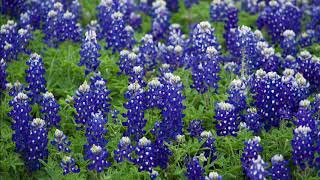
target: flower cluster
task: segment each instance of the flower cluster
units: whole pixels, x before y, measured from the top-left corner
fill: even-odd
[[[241,56],[240,44],[236,41],[238,41],[238,36],[237,32],[238,26],[238,11],[236,7],[230,6],[227,10],[226,12],[225,25],[224,27],[225,31],[223,35],[226,41],[226,46],[230,53],[235,57],[241,57]]]
[[[186,175],[188,180],[197,180],[195,179],[203,180],[205,177],[205,171],[203,167],[201,165],[198,158],[193,158],[189,160],[186,165],[187,169]]]
[[[307,165],[311,166],[313,164],[314,158],[315,149],[314,144],[314,138],[312,137],[312,133],[313,133],[311,128],[307,126],[298,126],[294,131],[294,137],[292,141],[292,159],[294,163],[294,165],[298,166],[303,170],[307,168]]]
[[[129,137],[123,136],[125,137],[122,137],[118,145],[118,149],[114,151],[114,159],[118,162],[122,162],[125,160],[123,159],[128,159],[130,161],[134,162],[134,160],[131,156],[131,154],[135,149],[132,145]]]
[[[157,108],[162,109],[164,105],[163,102],[164,96],[165,98],[165,93],[163,88],[164,88],[163,84],[156,78],[152,80],[148,83],[148,89],[146,92],[146,103],[148,108],[152,108],[156,107]]]
[[[30,83],[26,90],[29,91],[29,97],[31,97],[33,103],[38,102],[40,102],[41,98],[41,93],[45,93],[47,91],[46,88],[46,81],[44,77],[44,75],[46,72],[44,68],[44,64],[39,54],[34,53],[30,55],[30,59],[25,63],[27,64],[29,68],[26,71],[27,75],[26,78],[26,82]]]
[[[131,52],[127,50],[122,50],[120,53],[119,63],[118,63],[120,70],[119,74],[123,74],[127,75],[132,74],[132,71],[135,64],[137,64],[137,62],[138,56],[133,52]]]
[[[271,159],[272,166],[270,170],[271,175],[274,180],[278,179],[287,180],[291,179],[290,170],[290,169],[291,168],[287,167],[289,162],[285,160],[281,154],[280,155],[276,154],[278,155],[274,155]]]
[[[127,126],[127,130],[125,134],[125,136],[131,137],[135,139],[137,141],[144,136],[145,133],[144,128],[147,122],[144,118],[144,110],[146,109],[145,100],[145,94],[139,83],[137,81],[133,83],[132,83],[128,86],[128,90],[126,94],[125,93],[125,98],[129,100],[124,105],[124,106],[127,110],[127,112],[122,116],[128,119],[128,121],[123,123],[124,126]]]
[[[13,60],[17,60],[19,54],[22,53],[28,53],[30,52],[26,49],[29,42],[32,38],[32,35],[30,29],[26,29],[22,28],[18,29],[17,23],[11,20],[8,20],[6,24],[2,25],[0,31],[0,55],[4,60],[8,61]]]
[[[226,1],[217,0],[213,0],[210,5],[210,16],[213,22],[214,21],[223,21],[227,18],[227,14],[229,3]]]
[[[263,120],[257,111],[257,109],[255,108],[248,108],[247,111],[247,113],[244,118],[245,123],[247,128],[257,134],[258,133],[260,132],[263,126]]]
[[[213,137],[211,132],[209,131],[202,131],[198,140],[203,142],[202,148],[204,149],[202,153],[203,153],[203,155],[207,160],[209,164],[217,159],[216,152],[215,141],[216,141],[214,137]]]
[[[96,32],[92,30],[90,30],[86,32],[84,42],[81,47],[80,56],[81,56],[79,66],[86,66],[85,74],[87,75],[88,74],[91,72],[95,72],[98,68],[100,64],[100,61],[97,59],[102,55],[98,52],[101,48],[101,47],[97,41],[96,36]]]
[[[106,37],[108,35],[109,31],[111,28],[112,19],[111,17],[114,12],[114,8],[115,4],[114,4],[113,0],[101,0],[100,4],[97,7],[97,14],[98,24],[100,25],[101,29],[101,33],[102,37]]]
[[[104,114],[98,113],[92,114],[91,119],[87,122],[86,131],[87,143],[88,144],[84,145],[85,151],[85,160],[90,160],[90,162],[88,165],[88,169],[92,171],[92,170],[96,170],[97,172],[101,172],[106,168],[110,166],[110,163],[106,161],[107,157],[108,157],[108,153],[105,147],[108,141],[104,139],[107,132],[106,128],[104,127],[107,122],[103,115]]]
[[[113,53],[118,52],[126,48],[132,48],[135,43],[134,37],[134,31],[131,26],[126,26],[125,23],[123,15],[121,12],[116,12],[111,15],[112,20],[111,25],[111,26],[107,34],[106,43],[107,41],[107,48],[111,48]]]
[[[75,159],[70,156],[64,156],[61,161],[60,165],[63,169],[63,174],[65,175],[71,173],[79,173],[80,171],[80,169],[78,165],[76,164]]]
[[[153,157],[154,155],[154,149],[152,145],[150,140],[144,137],[143,137],[138,141],[138,145],[135,150],[136,153],[138,158],[136,159],[135,160],[135,165],[136,163],[139,167],[138,170],[141,171],[147,171],[151,173],[152,172],[152,168],[155,166],[155,162]]]
[[[291,30],[288,30],[284,31],[283,34],[282,34],[284,38],[283,39],[281,42],[281,47],[283,50],[282,56],[285,57],[289,56],[287,55],[296,56],[298,52],[295,32]]]
[[[206,53],[204,56],[200,56],[200,60],[196,60],[198,61],[192,63],[192,75],[193,83],[191,87],[196,89],[198,92],[203,93],[207,92],[209,88],[212,88],[217,89],[218,87],[218,82],[220,78],[218,74],[220,72],[219,63],[219,57],[218,52],[215,48],[211,46],[207,48]]]
[[[23,10],[24,10],[25,6],[25,1],[21,0],[2,0],[1,8],[1,12],[2,14],[6,14],[14,17],[18,17]]]
[[[310,101],[306,99],[307,100],[304,100],[300,101],[299,106],[300,106],[297,113],[295,115],[296,121],[295,119],[294,123],[296,127],[303,126],[309,127],[313,133],[315,133],[316,136],[318,132],[318,123],[313,117],[314,111],[312,108],[311,110]]]
[[[235,136],[237,135],[239,123],[234,105],[230,104],[230,103],[221,102],[216,104],[216,114],[214,118],[218,121],[218,124],[216,126],[217,131],[217,135],[221,136],[225,136],[230,135]]]
[[[29,123],[32,119],[30,113],[32,109],[30,105],[29,99],[27,95],[22,92],[20,92],[15,96],[13,100],[9,102],[9,104],[12,108],[8,115],[13,119],[12,129],[15,131],[11,139],[15,142],[16,146],[16,152],[22,153],[26,150],[26,146]]]
[[[191,40],[190,41],[191,45],[190,50],[194,57],[200,57],[206,54],[208,47],[214,47],[218,52],[221,48],[218,41],[214,34],[215,32],[215,30],[214,29],[208,21],[204,21],[202,22],[201,22],[195,26],[192,32]]]
[[[41,119],[37,118],[31,122],[29,126],[29,130],[27,134],[24,134],[27,136],[26,145],[26,151],[24,157],[28,169],[32,171],[40,169],[42,165],[39,160],[43,160],[46,161],[48,154],[47,144],[48,142],[48,131],[46,127],[45,126],[45,121]]]
[[[2,60],[1,58],[0,63],[0,92],[2,91],[6,89],[6,88],[7,80],[6,82],[7,75],[6,68],[6,64],[3,58]],[[1,93],[0,93],[0,97],[1,97]]]
[[[60,106],[55,99],[52,93],[48,92],[47,92],[45,93],[44,93],[41,99],[40,104],[41,108],[40,112],[42,113],[42,119],[45,120],[47,127],[48,128],[50,128],[52,126],[58,127],[60,125],[58,125],[61,119],[60,115],[59,117]]]
[[[201,120],[192,120],[189,124],[189,125],[188,129],[187,129],[190,134],[191,137],[199,137],[204,130],[203,125],[202,127],[203,121]]]
[[[158,54],[157,47],[156,49],[156,44],[153,39],[153,36],[149,34],[146,34],[141,40],[141,44],[139,47],[139,51],[138,58],[139,60],[137,65],[145,66],[146,70],[150,70],[156,66],[156,61]]]
[[[240,113],[247,108],[247,104],[246,102],[247,98],[246,91],[246,87],[245,83],[241,80],[240,79],[236,79],[232,81],[231,80],[230,86],[227,92],[229,95],[228,100],[227,102],[234,105],[236,110],[236,113]]]
[[[307,51],[302,51],[297,59],[297,63],[299,64],[298,71],[303,74],[304,77],[309,81],[311,86],[315,89],[319,89],[320,83],[320,58],[314,56],[314,57]]]
[[[166,6],[167,4],[165,1],[161,0],[158,0],[153,3],[153,10],[154,12],[152,16],[152,25],[151,30],[152,34],[155,39],[159,39],[163,38],[166,34],[170,25],[170,13],[167,8]],[[171,0],[170,3],[168,3],[168,5],[170,4],[171,5],[175,3]]]
[[[289,29],[293,30],[295,33],[299,33],[301,25],[302,13],[300,9],[292,4],[290,1],[285,3],[281,4],[274,0],[271,0],[260,14],[257,22],[259,29],[260,29],[265,26],[267,27],[269,35],[271,36],[273,41],[276,42],[280,41],[282,38],[282,33]]]
[[[262,148],[259,143],[260,143],[261,140],[259,136],[258,138],[257,136],[245,142],[245,146],[244,151],[242,154],[241,160],[242,164],[243,171],[247,174],[251,171],[250,169],[253,164],[253,162],[256,158],[257,160],[260,152],[261,153],[263,149]]]
[[[248,178],[252,180],[265,180],[269,173],[265,169],[268,165],[268,163],[265,163],[259,154],[258,157],[254,159],[253,158],[252,164],[248,170],[247,173]]]
[[[24,91],[25,89],[24,85],[22,84],[18,81],[17,80],[14,84],[10,83],[8,83],[6,84],[6,88],[9,92],[8,91],[9,96],[14,97],[18,95],[19,93]]]

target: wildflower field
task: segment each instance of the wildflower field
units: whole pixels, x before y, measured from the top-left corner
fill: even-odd
[[[78,179],[125,179],[178,179],[201,180],[242,179],[259,180],[320,179],[320,0],[314,0],[30,0],[0,0],[0,180],[38,179],[43,180]]]

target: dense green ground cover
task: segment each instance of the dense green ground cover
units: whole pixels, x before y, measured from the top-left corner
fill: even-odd
[[[7,95],[1,96],[0,113],[0,179],[108,179],[149,179],[149,173],[139,172],[135,166],[129,163],[115,163],[103,173],[97,174],[86,170],[87,162],[83,160],[83,145],[87,141],[83,131],[76,131],[73,115],[74,109],[65,100],[74,94],[79,85],[85,80],[82,67],[78,67],[80,44],[64,42],[57,48],[50,48],[42,42],[43,34],[39,31],[35,31],[33,40],[30,45],[31,50],[41,55],[45,64],[46,71],[47,89],[55,95],[61,106],[61,128],[70,139],[72,143],[71,148],[74,156],[81,168],[81,173],[63,176],[59,164],[63,155],[56,151],[49,143],[49,158],[43,169],[31,174],[26,171],[23,162],[14,150],[15,145],[12,141],[11,119],[6,115],[10,110],[8,103],[11,98]],[[174,72],[181,77],[185,87],[184,92],[186,99],[183,103],[186,107],[184,121],[186,126],[192,119],[203,119],[207,130],[214,132],[214,104],[219,101],[227,99],[226,91],[229,83],[237,76],[223,72],[219,73],[221,77],[217,94],[212,91],[201,95],[189,87],[192,82],[190,73],[182,68]],[[216,137],[216,143],[218,159],[205,167],[206,171],[212,167],[226,179],[244,179],[240,159],[245,140],[253,137],[252,133],[242,129],[237,137]],[[125,101],[123,94],[127,91],[128,79],[125,75],[117,76],[119,70],[117,65],[118,55],[114,55],[108,50],[102,50],[100,70],[104,78],[108,80],[107,88],[111,90],[112,109],[118,109],[121,113],[126,112],[122,105]],[[274,154],[283,154],[286,160],[291,157],[291,140],[293,136],[293,128],[283,124],[281,128],[261,133],[261,144],[264,149],[262,156],[265,161],[269,161]],[[201,145],[196,139],[186,137],[186,143],[169,145],[174,155],[170,158],[170,166],[165,170],[159,170],[160,177],[168,179],[185,179],[185,160],[187,156],[196,154]],[[209,19],[209,2],[203,0],[200,4],[187,11],[182,5],[180,11],[172,16],[172,23],[180,23],[186,33],[190,24]],[[119,115],[120,122],[108,121],[108,132],[105,138],[109,140],[107,148],[110,153],[109,161],[113,162],[113,150],[117,149],[117,145],[125,128],[121,124],[125,119]],[[21,55],[18,61],[8,63],[8,81],[12,83],[16,81],[25,82],[26,61],[29,56]],[[83,26],[95,17],[95,10],[98,0],[82,0],[84,15],[82,22]],[[147,136],[155,121],[161,120],[159,110],[154,109],[147,111],[145,116],[148,121],[146,128]],[[299,179],[318,179],[316,172],[307,170],[301,173],[292,166],[293,176]],[[241,12],[239,25],[246,25],[255,28],[255,21],[257,17]],[[135,33],[138,40],[150,29],[150,17],[144,17],[142,30]],[[216,35],[223,45],[223,23],[212,23],[216,30]],[[320,45],[315,45],[309,50],[319,54]],[[39,118],[38,107],[34,107],[32,115]],[[49,140],[53,139],[54,128],[49,131]],[[1,16],[0,24],[6,23],[7,17]],[[155,77],[151,72],[146,78]],[[100,42],[103,47],[106,42]]]

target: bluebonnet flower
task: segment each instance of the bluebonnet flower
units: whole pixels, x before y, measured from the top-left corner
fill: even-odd
[[[156,44],[153,40],[153,36],[149,34],[146,34],[141,40],[141,44],[139,48],[139,65],[143,66],[147,69],[145,70],[149,70],[153,69],[156,64],[157,53]]]
[[[294,57],[290,55],[289,55],[287,56],[283,59],[283,60],[281,65],[283,69],[290,69],[297,70],[299,65],[295,57]]]
[[[184,0],[185,7],[188,9],[192,7],[193,4],[198,4],[199,2],[199,0]]]
[[[239,75],[240,73],[240,67],[237,63],[233,62],[229,62],[225,63],[223,68],[228,72],[231,73],[235,73],[233,74]]]
[[[260,69],[255,74],[254,80],[251,85],[251,91],[254,95],[255,102],[254,103],[262,119],[265,119],[265,126],[267,130],[272,126],[278,127],[280,124],[280,113],[279,111],[282,107],[284,95],[282,94],[283,90],[283,87],[280,76],[275,72],[270,72],[266,73],[266,72]]]
[[[135,150],[136,156],[137,154],[137,159],[135,159],[135,164],[139,166],[138,169],[140,171],[147,171],[151,173],[152,172],[152,168],[155,166],[154,157],[154,149],[152,145],[150,140],[144,137],[140,138],[142,139],[139,139],[138,145]]]
[[[317,121],[313,118],[314,111],[312,108],[311,110],[310,101],[306,99],[301,101],[300,100],[299,106],[300,106],[297,113],[295,113],[295,118],[294,125],[295,123],[296,127],[303,126],[309,127],[313,133],[317,134],[318,132],[318,125]]]
[[[243,151],[241,159],[243,171],[247,174],[248,174],[253,163],[253,160],[258,158],[259,153],[261,153],[263,149],[260,145],[260,142],[261,140],[259,136],[253,137],[255,138],[250,139],[244,143],[245,145],[244,151]]]
[[[229,5],[227,1],[221,0],[213,0],[210,5],[210,16],[212,21],[223,21],[225,20],[227,16],[227,12],[229,7],[228,7]]]
[[[41,109],[40,111],[42,115],[42,119],[45,120],[47,127],[48,128],[50,128],[52,126],[58,127],[60,122],[61,118],[59,115],[60,106],[55,99],[52,93],[48,92],[44,93],[40,102]]]
[[[191,137],[199,137],[204,130],[204,127],[202,126],[203,122],[202,120],[194,120],[190,121],[188,129],[187,129],[190,134]]]
[[[125,132],[125,136],[131,137],[137,141],[141,138],[142,138],[145,133],[144,127],[145,127],[147,121],[144,118],[144,111],[146,108],[145,99],[145,95],[144,91],[141,87],[138,82],[133,82],[135,83],[131,83],[128,87],[128,90],[125,95],[125,98],[129,100],[124,105],[124,106],[127,110],[127,112],[122,116],[128,119],[128,121],[123,123],[124,126],[127,126],[127,131]]]
[[[107,120],[100,112],[98,113],[94,113],[91,115],[91,119],[87,122],[86,128],[86,132],[85,134],[87,138],[87,145],[85,145],[86,150],[90,150],[88,149],[93,145],[104,147],[107,143],[108,141],[103,137],[106,135],[107,131],[108,130],[104,127],[107,122]]]
[[[98,22],[102,30],[101,35],[102,33],[102,37],[106,37],[108,34],[111,28],[112,19],[111,17],[114,12],[114,4],[113,0],[101,0],[100,4],[97,7],[97,16]]]
[[[29,42],[32,37],[31,33],[29,29],[18,29],[17,25],[18,24],[11,20],[10,19],[7,23],[1,26],[0,35],[0,54],[3,59],[7,61],[14,60],[18,59],[17,58],[19,53],[29,53],[26,49],[27,46]]]
[[[130,75],[129,82],[130,83],[138,82],[141,87],[145,87],[146,85],[145,81],[144,80],[144,79],[146,72],[143,67],[139,66],[134,66],[130,74],[128,75]]]
[[[80,167],[76,164],[75,159],[69,156],[64,156],[60,164],[60,165],[63,169],[63,174],[65,175],[71,173],[79,173],[80,171]]]
[[[108,152],[102,147],[98,145],[93,144],[90,148],[89,146],[90,150],[89,148],[86,153],[85,159],[90,161],[90,162],[87,167],[88,169],[88,170],[92,171],[103,172],[104,169],[109,167],[111,164],[106,160],[108,157]]]
[[[215,141],[216,141],[214,137],[213,137],[211,132],[209,131],[202,131],[200,135],[199,141],[202,141],[203,143],[201,147],[203,149],[203,153],[204,157],[208,160],[208,163],[210,163],[217,159],[216,152]]]
[[[118,149],[114,151],[114,158],[119,164],[119,162],[123,162],[126,159],[133,162],[135,160],[131,157],[131,153],[136,149],[131,145],[131,141],[129,137],[123,136],[125,137],[122,137],[118,145]]]
[[[206,53],[205,55],[201,57],[201,59],[196,62],[191,62],[193,63],[192,70],[192,75],[193,83],[191,87],[196,89],[197,91],[201,93],[205,93],[210,88],[218,89],[218,82],[220,78],[218,74],[220,70],[219,64],[219,58],[218,51],[213,47],[211,46],[207,48]]]
[[[143,12],[149,15],[150,15],[152,10],[151,3],[152,5],[152,0],[140,0],[138,7],[139,11]]]
[[[17,17],[19,16],[21,12],[25,9],[25,1],[21,0],[2,0],[1,8],[1,12],[2,14],[6,14],[10,16]]]
[[[96,39],[101,40],[104,36],[102,33],[102,29],[100,25],[97,20],[93,20],[87,25],[86,29],[87,27],[87,32],[90,31],[94,31],[96,34]]]
[[[193,158],[189,160],[186,165],[187,169],[186,175],[188,180],[204,180],[205,178],[204,174],[205,172],[204,168],[201,165],[198,158]]]
[[[120,11],[124,16],[124,20],[127,22],[125,23],[129,23],[130,18],[130,14],[133,13],[136,7],[135,6],[135,2],[131,0],[121,0],[119,1],[114,1],[115,5],[114,4],[114,8],[116,11]]]
[[[155,134],[158,138],[162,138],[166,140],[173,139],[179,134],[182,134],[183,124],[183,117],[185,116],[182,111],[186,108],[185,107],[182,102],[185,98],[182,93],[183,87],[183,85],[179,76],[176,76],[171,73],[166,73],[164,75],[163,90],[165,95],[163,101],[163,108],[161,112],[163,119],[160,123],[159,125],[160,126],[155,128]]]
[[[166,45],[169,46],[171,45],[175,47],[177,46],[181,46],[183,49],[187,49],[188,43],[189,41],[186,35],[183,33],[180,25],[174,23],[169,26],[169,30]]]
[[[190,43],[191,43],[191,51],[194,56],[199,57],[200,55],[200,57],[206,53],[207,49],[207,48],[213,46],[218,52],[221,48],[218,41],[214,34],[215,32],[214,28],[212,28],[210,23],[208,21],[204,21],[202,22],[201,22],[195,26],[192,32],[192,35]]]
[[[166,169],[169,164],[169,159],[173,154],[166,144],[164,144],[164,140],[160,138],[157,138],[153,144],[152,143],[153,151],[154,166],[158,166],[162,169]]]
[[[280,59],[275,52],[274,48],[272,47],[268,47],[268,45],[266,46],[262,46],[259,52],[260,53],[258,56],[256,61],[259,63],[258,68],[261,68],[267,71],[277,71],[280,65]],[[260,44],[261,43],[256,44],[259,46]]]
[[[271,175],[273,180],[280,180],[278,179],[285,180],[291,180],[290,169],[291,168],[287,167],[289,162],[285,160],[281,154],[280,155],[276,154],[278,155],[274,155],[271,159],[272,166],[270,170]]]
[[[226,45],[229,51],[233,56],[238,58],[241,57],[240,43],[238,41],[239,36],[238,34],[239,32],[237,31],[238,27],[238,11],[236,7],[232,6],[228,7],[226,12],[225,13],[226,18],[223,19],[224,20],[225,19],[225,25],[224,27],[225,31],[223,35],[226,41]]]
[[[285,57],[288,55],[296,56],[296,55],[298,52],[296,39],[296,35],[295,35],[294,31],[290,30],[285,30],[287,31],[284,31],[282,35],[283,35],[284,38],[283,39],[281,42],[281,48],[283,49],[282,56]]]
[[[11,139],[15,142],[16,146],[16,152],[22,153],[25,152],[27,144],[27,138],[29,131],[29,123],[32,119],[30,113],[32,109],[30,105],[30,102],[28,96],[22,92],[20,92],[15,96],[13,100],[9,102],[9,104],[12,108],[8,115],[12,118],[13,122],[11,129],[15,131]]]
[[[134,33],[133,29],[129,26],[125,26],[125,23],[123,18],[123,14],[120,12],[116,12],[112,14],[112,21],[111,26],[108,32],[108,34],[106,40],[107,44],[107,48],[111,48],[113,53],[121,51],[123,49],[128,48],[132,48],[132,47],[134,43],[133,37]]]
[[[222,176],[217,173],[218,172],[213,171],[211,172],[210,172],[208,176],[205,177],[205,180],[222,180]]]
[[[163,84],[165,82],[165,78],[163,78],[166,73],[173,73],[174,71],[174,70],[170,64],[161,64],[161,66],[159,68],[160,76],[162,76],[160,79]]]
[[[29,68],[26,71],[27,76],[26,77],[26,82],[30,83],[29,84],[29,86],[25,89],[29,91],[29,95],[32,100],[33,104],[35,102],[39,102],[41,99],[41,93],[45,93],[47,91],[46,88],[46,81],[44,77],[45,72],[44,65],[42,59],[39,54],[34,53],[30,55],[30,59],[25,63],[27,64]]]
[[[25,135],[27,135],[27,139],[26,143],[27,149],[26,147],[25,158],[26,164],[28,168],[30,171],[34,171],[39,169],[43,166],[42,165],[39,160],[41,159],[42,160],[46,161],[48,154],[47,144],[48,142],[48,131],[45,126],[45,121],[41,119],[37,118],[31,122],[29,128],[30,126],[29,133]]]
[[[9,96],[15,97],[16,96],[21,92],[23,92],[25,89],[24,85],[22,84],[18,81],[17,80],[14,84],[8,83],[6,84],[6,88],[9,92],[8,91]]]
[[[164,105],[163,103],[164,95],[165,97],[164,88],[163,90],[164,85],[156,78],[152,80],[148,83],[148,89],[146,92],[146,100],[147,106],[148,108],[152,108],[156,107],[160,109],[162,109]]]
[[[260,132],[263,126],[263,120],[257,111],[257,109],[255,108],[248,108],[247,111],[247,113],[244,118],[245,123],[249,130],[251,130],[256,134]]]
[[[138,56],[133,52],[131,52],[127,50],[122,50],[120,53],[119,63],[118,63],[120,70],[119,74],[123,74],[127,75],[132,74],[133,67],[137,62]]]
[[[227,92],[229,95],[228,100],[227,102],[234,105],[237,113],[241,113],[243,110],[247,108],[247,104],[246,102],[247,98],[246,91],[246,83],[239,79],[234,79],[230,84],[230,86]]]
[[[305,48],[311,46],[313,44],[314,40],[315,33],[314,30],[308,30],[305,32],[301,33],[301,35],[298,41],[298,45],[299,44],[301,48]]]
[[[80,24],[77,24],[77,21],[76,16],[67,10],[63,15],[60,23],[59,32],[59,37],[60,41],[72,40],[72,41],[76,42],[80,40],[81,38],[81,28]]]
[[[268,163],[265,163],[259,154],[258,157],[254,159],[253,158],[252,164],[247,172],[247,175],[250,180],[262,180],[266,179],[266,178],[269,174],[269,173],[266,169],[268,165]]]
[[[303,74],[303,75],[310,83],[310,84],[313,89],[319,89],[320,81],[320,75],[319,71],[320,67],[320,58],[316,57],[312,57],[312,55],[307,51],[302,51],[298,57],[297,61],[298,61],[299,66],[298,71]]]
[[[85,37],[86,35],[84,42],[81,47],[80,54],[81,55],[80,62],[78,65],[81,66],[85,65],[86,67],[85,73],[86,75],[90,73],[91,72],[95,72],[98,68],[101,62],[101,61],[97,59],[102,55],[98,52],[101,48],[101,47],[97,41],[95,31],[90,30],[86,32]]]
[[[130,15],[129,20],[129,22],[128,22],[130,26],[134,29],[138,29],[141,28],[142,20],[142,19],[141,15],[138,14],[134,12],[133,11]]]
[[[294,131],[294,137],[291,144],[292,144],[292,158],[294,165],[298,166],[301,170],[305,170],[306,169],[308,165],[312,167],[314,159],[315,148],[314,145],[314,138],[312,137],[312,133],[314,133],[310,127],[306,126],[298,126]]]
[[[179,1],[177,0],[166,0],[166,5],[168,6],[166,6],[168,9],[169,10],[172,12],[178,12],[179,8]]]
[[[78,89],[74,98],[73,97],[74,103],[74,107],[76,110],[76,112],[74,116],[75,117],[75,121],[77,124],[81,124],[84,125],[88,122],[91,117],[91,113],[93,112],[93,108],[91,105],[93,102],[93,95],[90,87],[88,83],[85,81]]]
[[[154,14],[152,20],[152,24],[151,31],[154,38],[158,40],[163,38],[166,34],[170,25],[170,13],[167,9],[166,7],[166,3],[164,1],[164,4],[154,9]],[[157,1],[161,1],[163,0],[159,0]],[[172,4],[172,2],[169,3]]]
[[[241,8],[245,10],[247,12],[251,14],[253,14],[257,13],[259,9],[259,5],[258,4],[259,2],[256,0],[244,0],[242,1],[241,2]],[[260,4],[262,2],[264,1],[260,1]]]
[[[7,75],[6,68],[6,64],[3,58],[2,60],[1,58],[0,63],[0,98],[1,96],[1,91],[2,91],[6,89],[7,80],[6,82]]]
[[[49,46],[51,46],[55,47],[60,42],[60,38],[61,32],[60,34],[61,23],[62,17],[64,13],[63,12],[63,6],[60,2],[56,2],[51,10],[47,12],[43,27],[43,31],[45,35],[44,40]]]
[[[71,151],[69,147],[70,147],[71,143],[67,138],[67,137],[61,130],[57,129],[56,128],[54,135],[54,140],[51,141],[51,144],[59,151],[65,152],[66,153],[70,153]]]
[[[239,124],[236,112],[234,105],[230,104],[231,103],[219,102],[221,103],[217,103],[215,119],[216,121],[217,119],[218,123],[216,126],[217,131],[217,135],[221,136],[225,136],[229,135],[236,136],[239,129],[238,128]]]
[[[163,63],[169,64],[173,67],[175,68],[182,67],[185,63],[185,50],[179,45],[174,46],[172,45],[167,46],[163,44],[159,44],[159,48],[158,46],[159,51],[159,55]]]
[[[80,3],[79,4],[79,0],[72,0],[71,5],[70,3],[69,9],[72,14],[74,14],[76,20],[80,20],[82,16],[82,7]]]

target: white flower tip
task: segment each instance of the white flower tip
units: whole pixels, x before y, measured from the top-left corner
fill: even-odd
[[[56,137],[62,137],[64,135],[63,131],[62,131],[58,129],[56,129],[54,135]]]
[[[158,87],[162,86],[161,82],[157,79],[159,78],[155,78],[151,80],[148,84],[150,86],[154,87]]]
[[[283,32],[283,36],[286,38],[294,38],[295,36],[295,32],[292,30],[286,30]]]
[[[138,82],[137,80],[136,82],[129,84],[128,89],[129,90],[136,91],[140,89],[141,87],[139,83]]]
[[[78,92],[84,93],[88,92],[90,89],[90,87],[88,83],[86,82],[88,81],[83,81],[85,82],[81,85],[80,86],[78,90],[80,91]]]
[[[93,145],[90,149],[91,152],[95,154],[101,152],[102,150],[101,146],[98,145],[98,146],[94,144]]]
[[[273,162],[280,162],[284,160],[283,155],[279,154],[277,154],[275,155],[271,158],[272,163]]]
[[[43,94],[43,96],[45,99],[54,98],[54,95],[50,92],[47,91],[47,92]]]
[[[131,143],[131,141],[129,137],[125,136],[121,138],[120,143],[121,144],[126,145],[130,145]]]
[[[177,142],[180,143],[184,143],[185,141],[185,135],[178,134],[176,137]]]
[[[300,53],[300,57],[302,60],[306,60],[307,59],[312,58],[312,56],[310,52],[306,50],[305,50]]]
[[[212,137],[212,133],[209,131],[205,131],[201,132],[200,136],[203,138],[207,138]]]
[[[301,107],[305,107],[306,108],[310,106],[310,101],[306,99],[305,100],[301,100],[299,103],[300,108]]]
[[[118,11],[119,12],[116,12],[111,15],[112,19],[120,19],[124,16],[123,15],[122,13]]]
[[[310,131],[311,133],[311,131],[310,127],[306,126],[300,126],[294,130],[295,133],[299,135],[299,134],[303,135],[307,135]]]
[[[28,99],[28,97],[25,93],[21,92],[17,94],[16,98],[20,100],[24,100]]]
[[[141,137],[143,138],[139,139],[139,143],[138,141],[139,146],[146,146],[151,144],[151,141],[145,137]]]
[[[32,126],[35,127],[41,128],[44,127],[45,123],[46,122],[42,119],[40,118],[37,118],[33,119],[33,121],[31,123]]]
[[[235,108],[232,104],[224,102],[219,102],[218,104],[217,102],[217,107],[222,110],[226,111],[230,111],[234,109]]]
[[[210,55],[214,55],[218,54],[218,52],[215,47],[211,46],[210,46],[206,49],[206,53]]]

